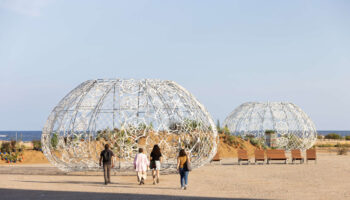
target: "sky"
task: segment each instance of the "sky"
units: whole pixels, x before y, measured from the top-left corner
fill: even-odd
[[[169,1],[143,1],[39,0],[0,0],[0,130],[41,130],[52,110],[65,95],[85,80],[103,78],[133,78],[138,79],[151,78],[175,81],[192,93],[207,109],[215,120],[223,121],[227,115],[242,103],[253,101],[283,101],[295,103],[308,114],[315,124],[318,130],[350,130],[350,1],[327,1],[259,1],[214,1],[199,0]]]

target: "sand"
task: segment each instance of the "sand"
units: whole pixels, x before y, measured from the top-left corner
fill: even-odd
[[[137,185],[135,176],[128,176],[122,175],[112,176],[112,184],[104,186],[102,175],[64,175],[49,164],[16,165],[18,166],[6,165],[0,166],[0,199],[12,199],[16,198],[29,199],[67,199],[68,197],[76,199],[188,199],[241,198],[268,199],[350,199],[350,155],[340,156],[333,153],[319,153],[317,164],[313,162],[306,164],[277,164],[278,160],[272,165],[237,165],[237,159],[223,159],[221,166],[217,163],[207,165],[191,172],[189,176],[189,189],[185,191],[179,189],[179,174],[162,175],[160,185],[152,185],[150,177],[143,186]]]

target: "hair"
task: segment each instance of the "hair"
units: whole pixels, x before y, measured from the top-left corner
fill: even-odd
[[[179,153],[179,157],[184,156],[186,156],[186,153],[184,149],[181,149]]]
[[[152,153],[158,156],[159,155],[160,157],[161,153],[161,152],[159,147],[156,143],[153,148]]]
[[[143,152],[143,148],[139,148],[138,152],[141,153]]]
[[[109,144],[105,144],[105,146],[104,146],[106,150],[109,149]]]

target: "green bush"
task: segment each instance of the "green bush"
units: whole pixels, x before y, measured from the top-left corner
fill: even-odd
[[[259,140],[256,138],[252,138],[251,137],[250,142],[253,146],[258,146],[259,144]]]
[[[225,128],[222,128],[221,132],[222,130],[222,134],[223,133],[226,135],[230,135],[230,132],[227,126],[223,127]]]
[[[11,146],[10,142],[3,142],[1,148],[1,152],[5,152],[10,153],[11,151]]]
[[[3,142],[1,146],[1,152],[6,152],[8,153],[15,152],[20,149],[20,146],[16,144],[18,143],[15,141],[11,141],[9,142]]]
[[[337,143],[339,144],[334,145],[334,147],[350,147],[350,144],[343,144]]]
[[[324,137],[325,136],[319,135],[317,135],[317,139],[323,139]]]
[[[318,144],[320,145],[316,145],[316,147],[334,147],[337,145],[329,144]]]
[[[338,155],[347,155],[348,149],[349,146],[350,148],[350,145],[344,144],[337,144],[336,146],[338,147],[337,152]]]
[[[350,140],[350,135],[346,135],[348,136],[345,136],[345,140]]]
[[[42,147],[41,142],[40,140],[33,140],[32,142],[33,146],[33,150],[37,150],[37,151],[41,150]]]
[[[245,140],[248,141],[248,139],[251,140],[255,138],[255,135],[251,134],[247,134],[246,136],[245,134]]]
[[[274,130],[265,130],[265,134],[273,134],[277,132]]]
[[[342,136],[338,134],[334,133],[330,133],[326,135],[325,138],[326,139],[342,139]]]
[[[54,133],[51,138],[51,146],[55,149],[56,149],[58,142],[58,137],[57,133]]]

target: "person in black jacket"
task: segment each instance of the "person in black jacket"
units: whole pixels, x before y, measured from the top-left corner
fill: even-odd
[[[159,146],[157,144],[155,145],[154,145],[153,149],[150,155],[151,160],[150,164],[150,168],[152,169],[153,180],[153,184],[159,183],[159,171],[161,166],[160,166],[162,154],[161,153]]]
[[[105,185],[108,185],[106,184],[111,183],[110,178],[110,171],[114,166],[114,162],[112,158],[114,156],[113,152],[109,149],[109,145],[107,144],[105,144],[105,150],[101,151],[99,165],[101,166],[103,161],[103,167],[104,175]]]

